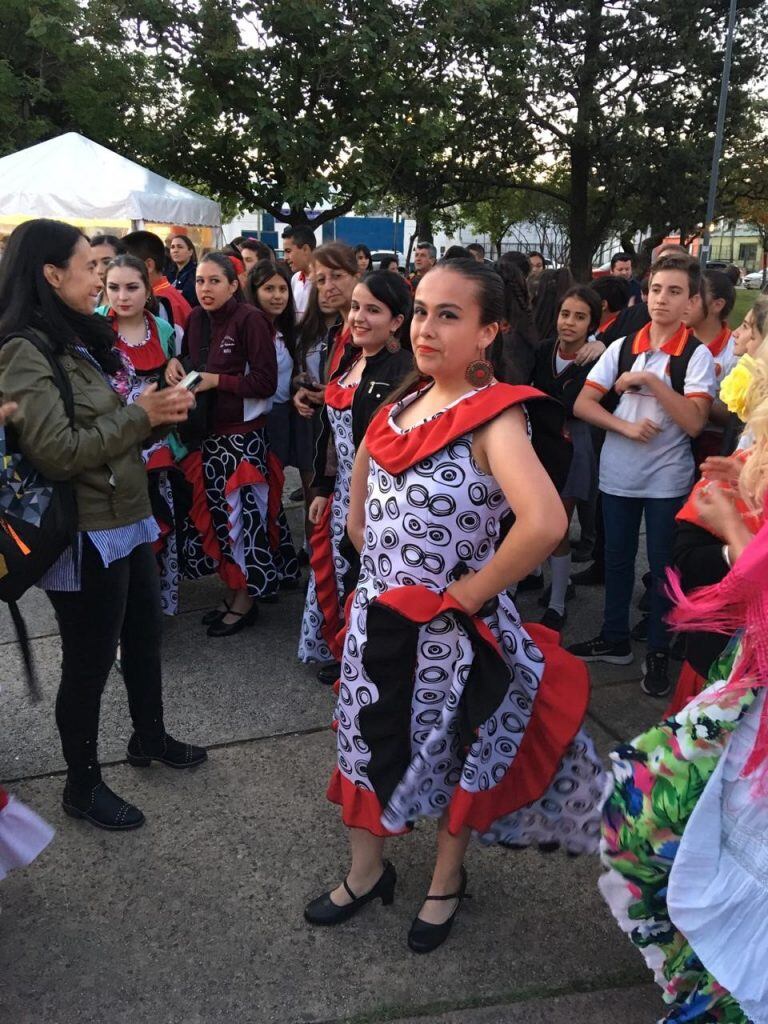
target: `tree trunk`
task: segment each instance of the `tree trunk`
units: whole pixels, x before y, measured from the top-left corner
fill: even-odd
[[[417,236],[415,231],[410,237],[408,248],[405,259],[405,265],[407,271],[410,267],[411,257],[414,244]]]
[[[577,111],[569,146],[571,178],[569,201],[570,266],[576,281],[589,282],[592,277],[592,255],[599,239],[593,238],[590,230],[589,183],[591,156],[596,119],[599,120],[599,98],[597,94],[597,81],[604,30],[601,0],[587,0],[580,13],[586,20],[583,56],[578,76]]]
[[[620,234],[620,240],[621,246],[623,251],[634,257],[637,255],[633,239],[632,237],[626,234]]]
[[[569,223],[570,255],[570,268],[575,280],[586,283],[592,279],[592,258],[593,246],[589,231],[588,212],[589,155],[587,147],[579,144],[575,140],[571,147],[571,177]]]
[[[433,236],[431,212],[428,208],[421,208],[416,211],[416,236],[419,241],[433,243]]]

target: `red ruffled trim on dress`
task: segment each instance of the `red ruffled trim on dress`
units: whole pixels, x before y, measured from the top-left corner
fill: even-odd
[[[341,386],[339,382],[344,377],[332,380],[326,385],[325,400],[326,406],[341,411],[351,408],[359,382],[353,384],[346,387]]]
[[[192,501],[189,514],[192,523],[200,536],[202,548],[206,555],[216,563],[218,574],[227,587],[233,590],[246,590],[247,582],[239,567],[224,557],[214,527],[205,492],[203,476],[201,451],[197,450],[188,454],[180,463],[180,467],[192,489]]]
[[[525,630],[544,655],[545,666],[530,718],[516,757],[502,780],[488,791],[470,792],[457,785],[448,808],[448,831],[455,836],[466,826],[483,834],[496,821],[541,798],[550,785],[565,754],[582,725],[588,707],[590,686],[587,665],[561,647],[559,634],[539,624],[522,624]],[[378,836],[392,835],[381,824],[382,807],[375,793],[357,787],[342,775],[337,767],[333,773],[327,794],[329,800],[342,806],[343,822],[349,827],[363,828]],[[387,591],[376,600],[416,623],[423,624],[450,610],[467,614],[462,605],[446,592],[436,593],[419,586],[409,586]],[[484,620],[474,615],[473,622],[480,637],[501,657],[496,639]]]
[[[695,697],[705,688],[707,682],[706,678],[696,672],[688,662],[684,661],[682,665],[674,693],[670,702],[664,713],[665,719],[679,712]]]
[[[403,434],[392,429],[389,420],[395,402],[381,408],[373,418],[366,432],[366,443],[370,456],[390,474],[399,474],[439,451],[456,439],[491,421],[508,408],[530,401],[551,398],[535,388],[524,386],[514,386],[495,382],[463,400],[431,420],[413,427]]]
[[[312,531],[310,565],[314,573],[318,606],[323,619],[320,631],[334,659],[339,661],[341,657],[344,625],[341,614],[334,564],[330,527],[333,498],[326,503],[321,519]]]
[[[333,772],[326,793],[327,799],[342,808],[342,820],[346,827],[364,829],[375,836],[386,837],[406,833],[392,833],[381,824],[382,809],[375,793],[357,786],[346,778],[337,767]]]

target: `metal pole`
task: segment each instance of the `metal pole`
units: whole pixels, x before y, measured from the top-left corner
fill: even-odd
[[[737,5],[737,0],[731,0],[729,14],[722,81],[719,101],[716,133],[711,170],[710,185],[700,258],[703,267],[709,259],[710,247],[710,226],[714,218],[716,198],[719,174],[719,166],[723,142],[724,121],[726,110]]]

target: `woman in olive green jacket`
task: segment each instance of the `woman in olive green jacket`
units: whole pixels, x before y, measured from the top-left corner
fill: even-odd
[[[62,676],[56,703],[56,716],[68,772],[62,806],[67,813],[111,830],[139,827],[145,819],[138,809],[112,792],[102,780],[96,752],[100,699],[120,641],[122,648],[122,665],[134,731],[128,745],[128,762],[141,767],[156,759],[179,769],[205,761],[205,749],[176,741],[166,733],[163,719],[160,646],[161,626],[159,583],[151,547],[158,528],[151,514],[141,447],[153,430],[185,420],[193,397],[183,390],[148,388],[134,404],[126,406],[110,384],[126,370],[107,321],[92,314],[101,284],[88,240],[75,228],[57,221],[41,219],[24,223],[12,233],[0,267],[0,381],[1,399],[19,404],[11,420],[21,451],[46,478],[72,481],[77,499],[79,532],[74,542],[40,580],[56,612],[62,643]],[[74,424],[70,421],[47,358],[18,333],[31,329],[47,342],[70,380],[74,401]]]

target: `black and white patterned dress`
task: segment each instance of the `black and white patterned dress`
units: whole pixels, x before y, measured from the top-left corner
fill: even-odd
[[[379,412],[365,437],[371,458],[360,578],[348,620],[336,714],[339,764],[329,786],[329,798],[342,806],[344,823],[382,835],[404,832],[415,819],[447,814],[451,832],[469,825],[484,842],[559,843],[574,853],[597,850],[604,776],[591,741],[581,728],[589,691],[586,668],[557,645],[557,635],[541,627],[523,628],[512,598],[501,593],[496,610],[482,618],[468,615],[446,592],[460,564],[479,571],[493,556],[509,506],[497,482],[477,465],[472,456],[472,431],[532,391],[495,383],[464,397],[434,418],[407,431],[400,431],[395,418],[417,394]]]
[[[334,636],[341,627],[341,607],[344,590],[344,577],[351,566],[338,549],[345,531],[350,501],[350,483],[355,454],[352,426],[352,404],[358,383],[346,384],[344,376],[328,384],[326,390],[326,410],[333,437],[337,466],[334,489],[322,520],[312,535],[312,566],[301,627],[298,655],[302,662],[329,662],[335,660],[337,652]]]

